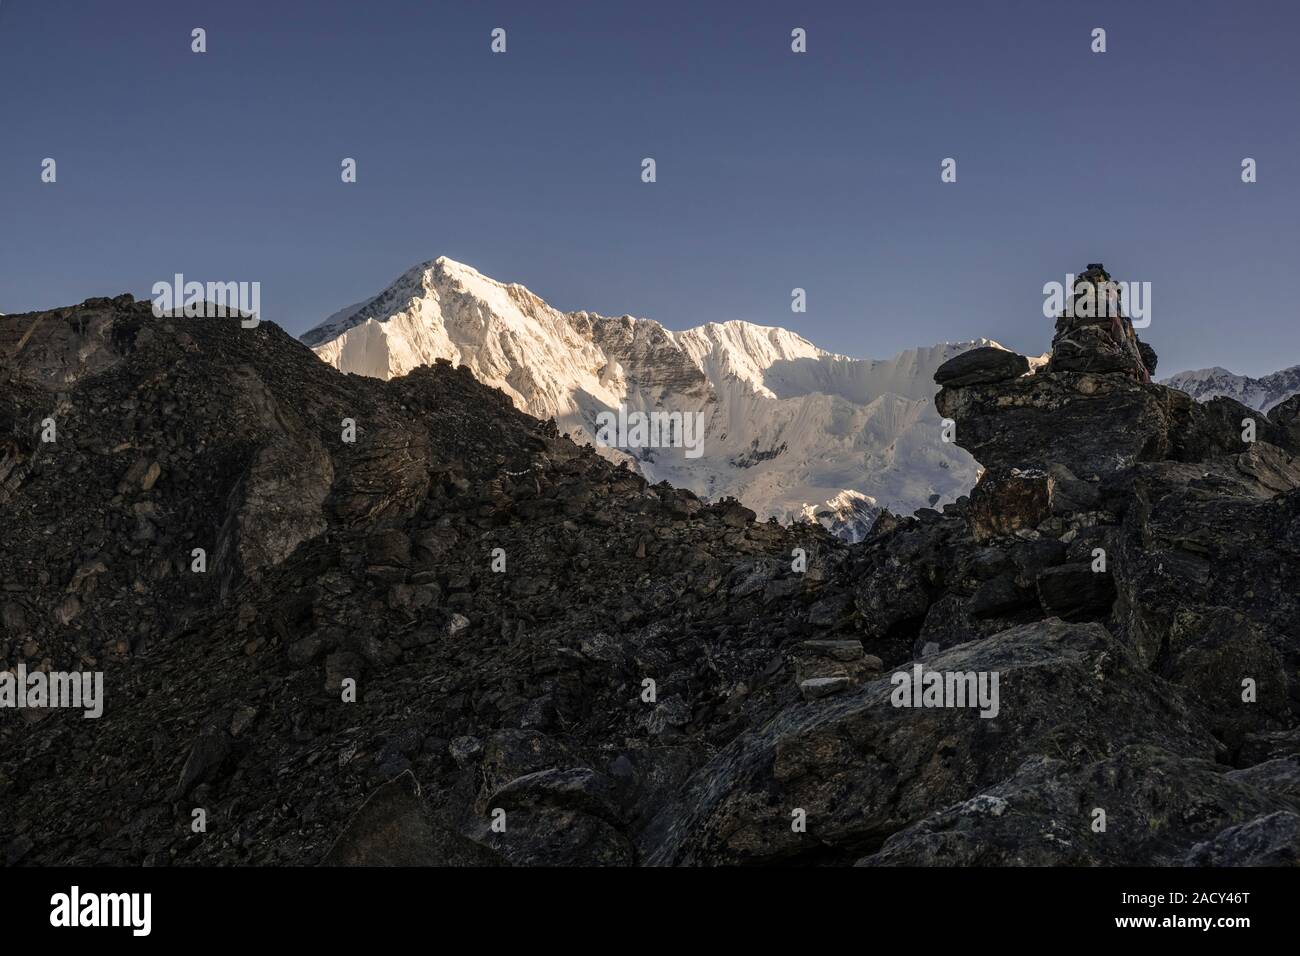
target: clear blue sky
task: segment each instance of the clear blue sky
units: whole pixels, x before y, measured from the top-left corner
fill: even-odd
[[[1300,362],[1300,323],[1294,290],[1300,254],[1300,2],[1228,2],[722,2],[503,2],[191,0],[0,0],[0,312],[28,311],[126,290],[147,298],[152,284],[181,271],[188,279],[261,281],[263,315],[299,334],[334,310],[377,292],[411,264],[445,254],[504,281],[520,281],[558,307],[651,317],[674,329],[731,318],[788,326],[835,352],[882,358],[910,345],[988,336],[1028,353],[1047,348],[1051,323],[1042,317],[1042,284],[1099,259],[1119,278],[1152,282],[1153,325],[1143,333],[1161,353],[1160,373],[1215,364],[1253,375]],[[790,53],[792,27],[808,29],[808,54]],[[358,159],[359,183],[340,182],[341,158]],[[808,313],[790,313],[790,289],[807,289]],[[958,183],[940,183],[939,162],[957,158]],[[1092,27],[1106,28],[1108,53],[1089,52]],[[1239,181],[1244,156],[1258,160],[1258,184]],[[190,30],[207,29],[208,53],[190,53]],[[507,29],[508,53],[491,54],[489,32]],[[642,157],[657,159],[658,183],[640,182]],[[40,183],[40,162],[57,159],[58,183]]]

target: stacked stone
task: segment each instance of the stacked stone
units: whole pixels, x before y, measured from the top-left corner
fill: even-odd
[[[1156,360],[1154,350],[1139,341],[1131,321],[1125,316],[1119,288],[1101,263],[1090,263],[1074,283],[1071,307],[1057,318],[1048,370],[1096,373],[1125,372],[1142,382],[1149,382]]]

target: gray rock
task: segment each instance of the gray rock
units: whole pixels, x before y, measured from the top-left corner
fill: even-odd
[[[1106,572],[1093,572],[1091,563],[1075,563],[1046,568],[1036,578],[1037,594],[1045,614],[1072,621],[1095,619],[1104,619],[1109,616],[1116,594],[1113,576]]]
[[[1196,845],[1187,853],[1186,866],[1297,866],[1300,862],[1300,815],[1291,810],[1279,810],[1244,823],[1227,828],[1210,840]]]
[[[1003,470],[986,469],[973,491],[966,516],[977,541],[985,541],[1001,536],[1008,536],[1019,530],[1035,528],[1051,514],[1051,500],[1054,482],[1044,470],[1011,468]]]
[[[679,801],[661,811],[644,836],[651,862],[666,864],[727,864],[795,859],[803,852],[823,854],[827,844],[848,846],[885,838],[911,822],[982,791],[999,795],[995,785],[1036,755],[1062,748],[1079,758],[1149,741],[1175,754],[1211,759],[1219,747],[1186,705],[1162,685],[1098,624],[1070,624],[1050,619],[956,647],[925,661],[926,671],[999,673],[999,713],[993,719],[980,718],[977,708],[911,708],[892,706],[893,684],[889,676],[842,694],[785,710],[763,726],[740,736],[694,774]],[[815,848],[784,825],[791,807],[805,808],[819,835]]]
[[[408,770],[372,792],[336,839],[322,861],[325,866],[384,866],[417,867],[444,866],[473,867],[510,865],[505,859],[488,847],[465,838],[434,820],[428,812],[414,776]]]
[[[1096,866],[1105,861],[1127,866],[1145,862],[1169,866],[1251,864],[1267,856],[1283,861],[1295,850],[1293,812],[1281,800],[1231,779],[1210,761],[1175,756],[1158,748],[1134,746],[1076,769],[1064,760],[1036,756],[981,797],[994,812],[973,812],[970,801],[948,807],[888,837],[879,851],[858,861],[861,866]],[[1250,834],[1238,833],[1244,824]]]
[[[945,362],[935,371],[934,381],[941,386],[959,387],[967,385],[994,383],[1021,376],[1029,371],[1029,362],[1024,356],[1000,348],[988,347],[979,347],[964,352]]]
[[[799,685],[800,691],[806,700],[816,700],[836,694],[848,689],[853,683],[845,676],[830,676],[810,678],[801,681]]]
[[[218,779],[231,753],[230,741],[223,731],[211,731],[201,734],[194,742],[173,792],[173,799],[182,799],[199,784],[212,782]]]
[[[472,766],[483,753],[483,744],[478,738],[471,736],[459,736],[451,739],[448,745],[449,754],[459,767],[464,768]]]

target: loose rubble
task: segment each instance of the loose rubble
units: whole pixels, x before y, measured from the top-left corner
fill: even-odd
[[[865,542],[847,546],[816,525],[761,522],[738,501],[711,504],[613,465],[445,362],[387,382],[337,372],[271,324],[156,317],[126,296],[0,319],[0,668],[104,671],[104,714],[0,710],[0,859],[13,864],[789,865],[1294,864],[1300,851],[1300,455],[1295,398],[1262,415],[1226,398],[1203,404],[1149,380],[1156,356],[1130,327],[1059,323],[1050,361],[1032,372],[1021,355],[962,355],[939,370],[937,406],[985,470],[968,499],[911,516],[881,515]],[[895,676],[920,664],[927,672],[1000,675],[996,717],[967,706],[894,706]]]

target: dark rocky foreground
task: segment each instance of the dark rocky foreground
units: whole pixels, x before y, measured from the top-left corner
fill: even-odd
[[[1030,376],[1018,356],[968,354],[940,374],[939,409],[987,471],[968,500],[911,517],[882,516],[866,542],[846,547],[818,528],[760,524],[737,502],[710,505],[612,466],[446,364],[388,382],[338,374],[273,325],[153,317],[147,305],[122,298],[0,319],[0,668],[104,671],[103,718],[66,710],[0,710],[0,860],[9,864],[1214,864],[1296,863],[1300,847],[1300,404],[1294,398],[1265,417],[1227,399],[1203,404],[1149,381],[1156,355],[1127,325],[1059,322],[1051,363]],[[996,717],[970,707],[894,707],[891,673],[924,670],[999,675]],[[356,420],[356,442],[342,441],[343,419]],[[193,549],[205,549],[206,571],[192,571]],[[206,833],[193,832],[194,809],[206,811]]]

